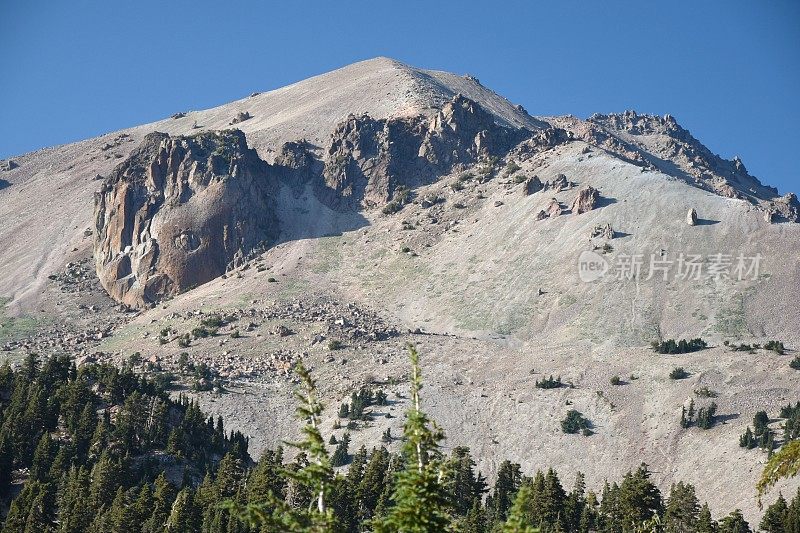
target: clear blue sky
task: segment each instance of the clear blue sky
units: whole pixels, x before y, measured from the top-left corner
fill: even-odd
[[[533,114],[572,114],[583,118],[594,112],[636,111],[672,115],[714,151],[728,158],[739,154],[752,174],[783,191],[800,190],[800,4],[797,0],[743,1],[547,1],[484,2],[347,0],[302,2],[173,0],[103,1],[0,0],[0,158],[159,119],[180,110],[208,108],[259,91],[271,89],[362,59],[383,55],[417,66],[471,74]]]

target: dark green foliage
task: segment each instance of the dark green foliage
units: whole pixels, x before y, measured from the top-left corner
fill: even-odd
[[[695,531],[699,518],[700,506],[693,486],[680,482],[672,485],[669,496],[666,502],[664,516],[664,528],[667,533],[681,533],[689,531]]]
[[[411,407],[408,412],[404,432],[405,440],[403,450],[404,468],[397,473],[394,488],[390,498],[392,505],[384,518],[374,521],[374,528],[377,533],[402,532],[431,533],[445,531],[449,524],[447,494],[439,480],[442,476],[442,458],[439,446],[445,435],[430,422],[426,414],[420,410],[419,393],[422,387],[418,353],[414,347],[409,345],[409,351],[411,362]]]
[[[675,367],[669,374],[670,379],[677,380],[684,379],[690,375],[683,367]]]
[[[753,421],[754,433],[757,437],[761,435],[768,429],[769,417],[765,411],[760,411],[755,414]]]
[[[344,347],[344,344],[339,340],[334,339],[329,341],[327,346],[329,351],[333,351],[341,349]]]
[[[750,533],[751,531],[749,525],[745,520],[740,510],[738,508],[720,521],[719,526],[719,533]]]
[[[29,469],[22,490],[10,502],[4,531],[51,531],[56,518],[61,532],[105,531],[120,532],[163,531],[167,510],[172,509],[174,496],[156,476],[161,468],[156,456],[184,471],[187,480],[204,472],[214,472],[222,455],[243,464],[249,462],[246,439],[239,433],[226,434],[200,411],[196,404],[182,397],[173,400],[159,384],[134,374],[127,365],[120,369],[105,365],[89,365],[76,369],[67,357],[57,356],[40,363],[31,356],[19,370],[0,368],[0,487],[7,497],[12,470]],[[161,512],[148,531],[144,524]],[[169,501],[154,501],[153,486],[157,489],[155,496]]]
[[[786,523],[788,507],[787,503],[782,494],[779,494],[777,500],[767,508],[759,525],[760,530],[770,533],[785,533],[786,529]]]
[[[610,383],[615,386],[618,386],[623,384],[623,383],[620,377],[616,375],[610,379]]]
[[[578,410],[569,410],[565,418],[561,422],[561,427],[563,432],[569,434],[574,434],[580,431],[584,432],[591,429],[591,422],[583,416]]]
[[[750,428],[751,427],[747,427],[746,432],[740,436],[739,441],[739,446],[744,448],[751,449],[755,448],[757,446],[758,442]]]
[[[716,420],[715,420],[717,405],[714,401],[709,406],[705,407],[701,407],[698,411],[697,418],[697,426],[702,429],[709,429],[714,426]]]
[[[710,389],[706,386],[698,389],[695,389],[694,393],[699,397],[714,398],[718,396],[717,392]]]
[[[785,419],[784,426],[784,439],[788,441],[800,438],[800,402],[796,402],[795,406],[788,405],[782,408],[779,417]]]
[[[776,352],[777,354],[782,355],[785,353],[785,346],[781,341],[771,340],[764,344],[764,349]]]
[[[707,348],[707,343],[699,337],[688,341],[684,339],[676,342],[673,338],[665,341],[652,343],[652,347],[658,354],[681,354],[695,352]]]
[[[552,375],[548,376],[550,377],[544,378],[540,381],[538,379],[535,383],[535,387],[543,389],[550,389],[559,388],[563,386],[560,376],[554,379]]]
[[[792,369],[799,370],[800,370],[800,356],[796,356],[792,361],[790,361],[789,365]]]
[[[345,432],[342,438],[330,459],[331,466],[336,467],[342,466],[348,463],[350,459],[349,451],[350,435],[349,433]]]
[[[693,486],[677,482],[665,501],[651,480],[646,464],[624,476],[620,483],[606,484],[601,497],[586,491],[585,479],[579,473],[569,493],[553,469],[526,478],[517,464],[501,461],[491,493],[467,447],[455,447],[448,456],[438,448],[443,435],[418,407],[420,384],[418,361],[412,351],[412,403],[405,428],[402,454],[392,454],[383,448],[349,454],[349,434],[345,434],[330,460],[318,425],[322,411],[312,379],[300,364],[296,371],[302,379],[298,415],[304,422],[298,457],[286,464],[282,449],[266,450],[255,465],[247,454],[247,440],[239,433],[226,434],[222,419],[209,419],[187,398],[171,399],[164,389],[128,370],[96,365],[76,369],[63,357],[41,363],[30,357],[18,371],[0,366],[0,484],[6,504],[3,531],[28,533],[143,532],[260,533],[270,531],[337,533],[455,531],[471,533],[554,531],[617,533],[652,530],[674,533],[747,533],[751,529],[736,510],[716,525],[707,506],[700,507]],[[770,533],[800,532],[800,492],[788,503],[782,496],[766,510],[759,528]],[[375,406],[386,401],[384,394],[363,389],[354,394],[358,402]],[[790,430],[794,431],[800,404],[780,410]],[[183,481],[167,480],[163,460],[183,474]],[[773,435],[760,412],[754,421],[762,429],[759,439]],[[24,481],[16,492],[10,492],[11,473]],[[337,474],[332,468],[341,458],[350,465]],[[697,424],[711,412],[711,405],[698,411]],[[581,428],[582,416],[576,411],[570,417]]]

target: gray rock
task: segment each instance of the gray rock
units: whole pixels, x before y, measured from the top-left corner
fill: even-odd
[[[695,209],[696,208],[691,208],[688,212],[686,216],[686,223],[690,226],[695,226],[697,223],[697,213]]]
[[[538,176],[535,175],[525,181],[523,189],[523,193],[526,195],[530,195],[538,192],[543,190],[544,186],[540,180]]]

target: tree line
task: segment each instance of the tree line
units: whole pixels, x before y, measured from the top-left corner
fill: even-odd
[[[420,408],[421,377],[418,353],[411,346],[411,395],[399,454],[379,445],[350,453],[346,445],[338,447],[336,460],[329,454],[319,423],[323,410],[312,376],[300,363],[295,370],[303,383],[296,393],[302,436],[291,454],[281,447],[264,451],[256,463],[249,456],[247,439],[239,432],[225,432],[223,420],[206,417],[196,404],[184,397],[172,398],[162,384],[135,374],[130,368],[91,364],[78,369],[67,357],[54,357],[42,362],[30,355],[19,368],[0,367],[0,495],[4,503],[3,532],[189,533],[334,532],[452,532],[479,533],[550,531],[600,532],[657,531],[712,533],[745,533],[753,528],[737,510],[715,521],[707,505],[701,505],[691,484],[677,483],[662,495],[645,464],[603,487],[599,494],[587,489],[583,475],[578,473],[568,490],[554,469],[527,476],[518,464],[503,460],[492,484],[483,478],[468,447],[456,447],[448,454],[442,450],[443,432]],[[800,493],[788,501],[782,496],[766,510],[759,527],[772,533],[800,533]]]

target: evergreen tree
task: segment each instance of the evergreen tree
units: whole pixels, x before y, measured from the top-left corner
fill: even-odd
[[[697,524],[697,533],[717,533],[719,528],[717,522],[713,519],[707,503],[704,503],[699,514]]]
[[[581,516],[583,515],[586,506],[585,479],[584,475],[579,471],[576,476],[572,491],[567,497],[564,506],[564,515],[567,529],[575,531],[580,529]]]
[[[530,484],[523,484],[516,493],[513,504],[508,512],[508,517],[502,528],[502,533],[534,533],[538,531],[531,526],[532,519],[528,510],[529,504],[532,499],[532,488]]]
[[[766,510],[759,525],[759,529],[771,533],[785,533],[785,524],[787,517],[788,505],[783,495],[779,493],[777,500],[771,505]]]
[[[348,448],[349,448],[350,437],[349,433],[345,432],[340,443],[339,443],[332,456],[330,461],[332,467],[337,467],[345,465],[350,459]]]
[[[740,510],[736,509],[720,521],[718,532],[721,533],[752,533],[749,524],[745,520]]]
[[[402,532],[411,533],[440,532],[446,529],[449,521],[446,513],[447,501],[446,493],[439,481],[441,474],[441,465],[439,443],[444,437],[442,432],[436,426],[430,427],[431,423],[421,409],[419,393],[422,386],[418,354],[413,345],[408,346],[411,364],[411,404],[404,429],[405,440],[403,450],[406,461],[405,468],[398,474],[394,491],[392,497],[393,505],[384,519],[375,522],[376,533]]]
[[[636,471],[625,475],[619,489],[620,518],[626,527],[633,528],[651,519],[655,516],[660,516],[662,512],[662,502],[659,490],[650,480],[650,473],[646,465],[642,464]]]
[[[680,482],[672,485],[669,496],[666,503],[664,515],[664,528],[667,533],[686,533],[695,531],[697,524],[700,509],[694,486]]]
[[[505,459],[500,465],[492,494],[487,500],[487,507],[489,510],[491,518],[494,522],[505,522],[510,508],[514,501],[515,496],[521,485],[522,479],[521,468],[519,464],[515,464]]]

